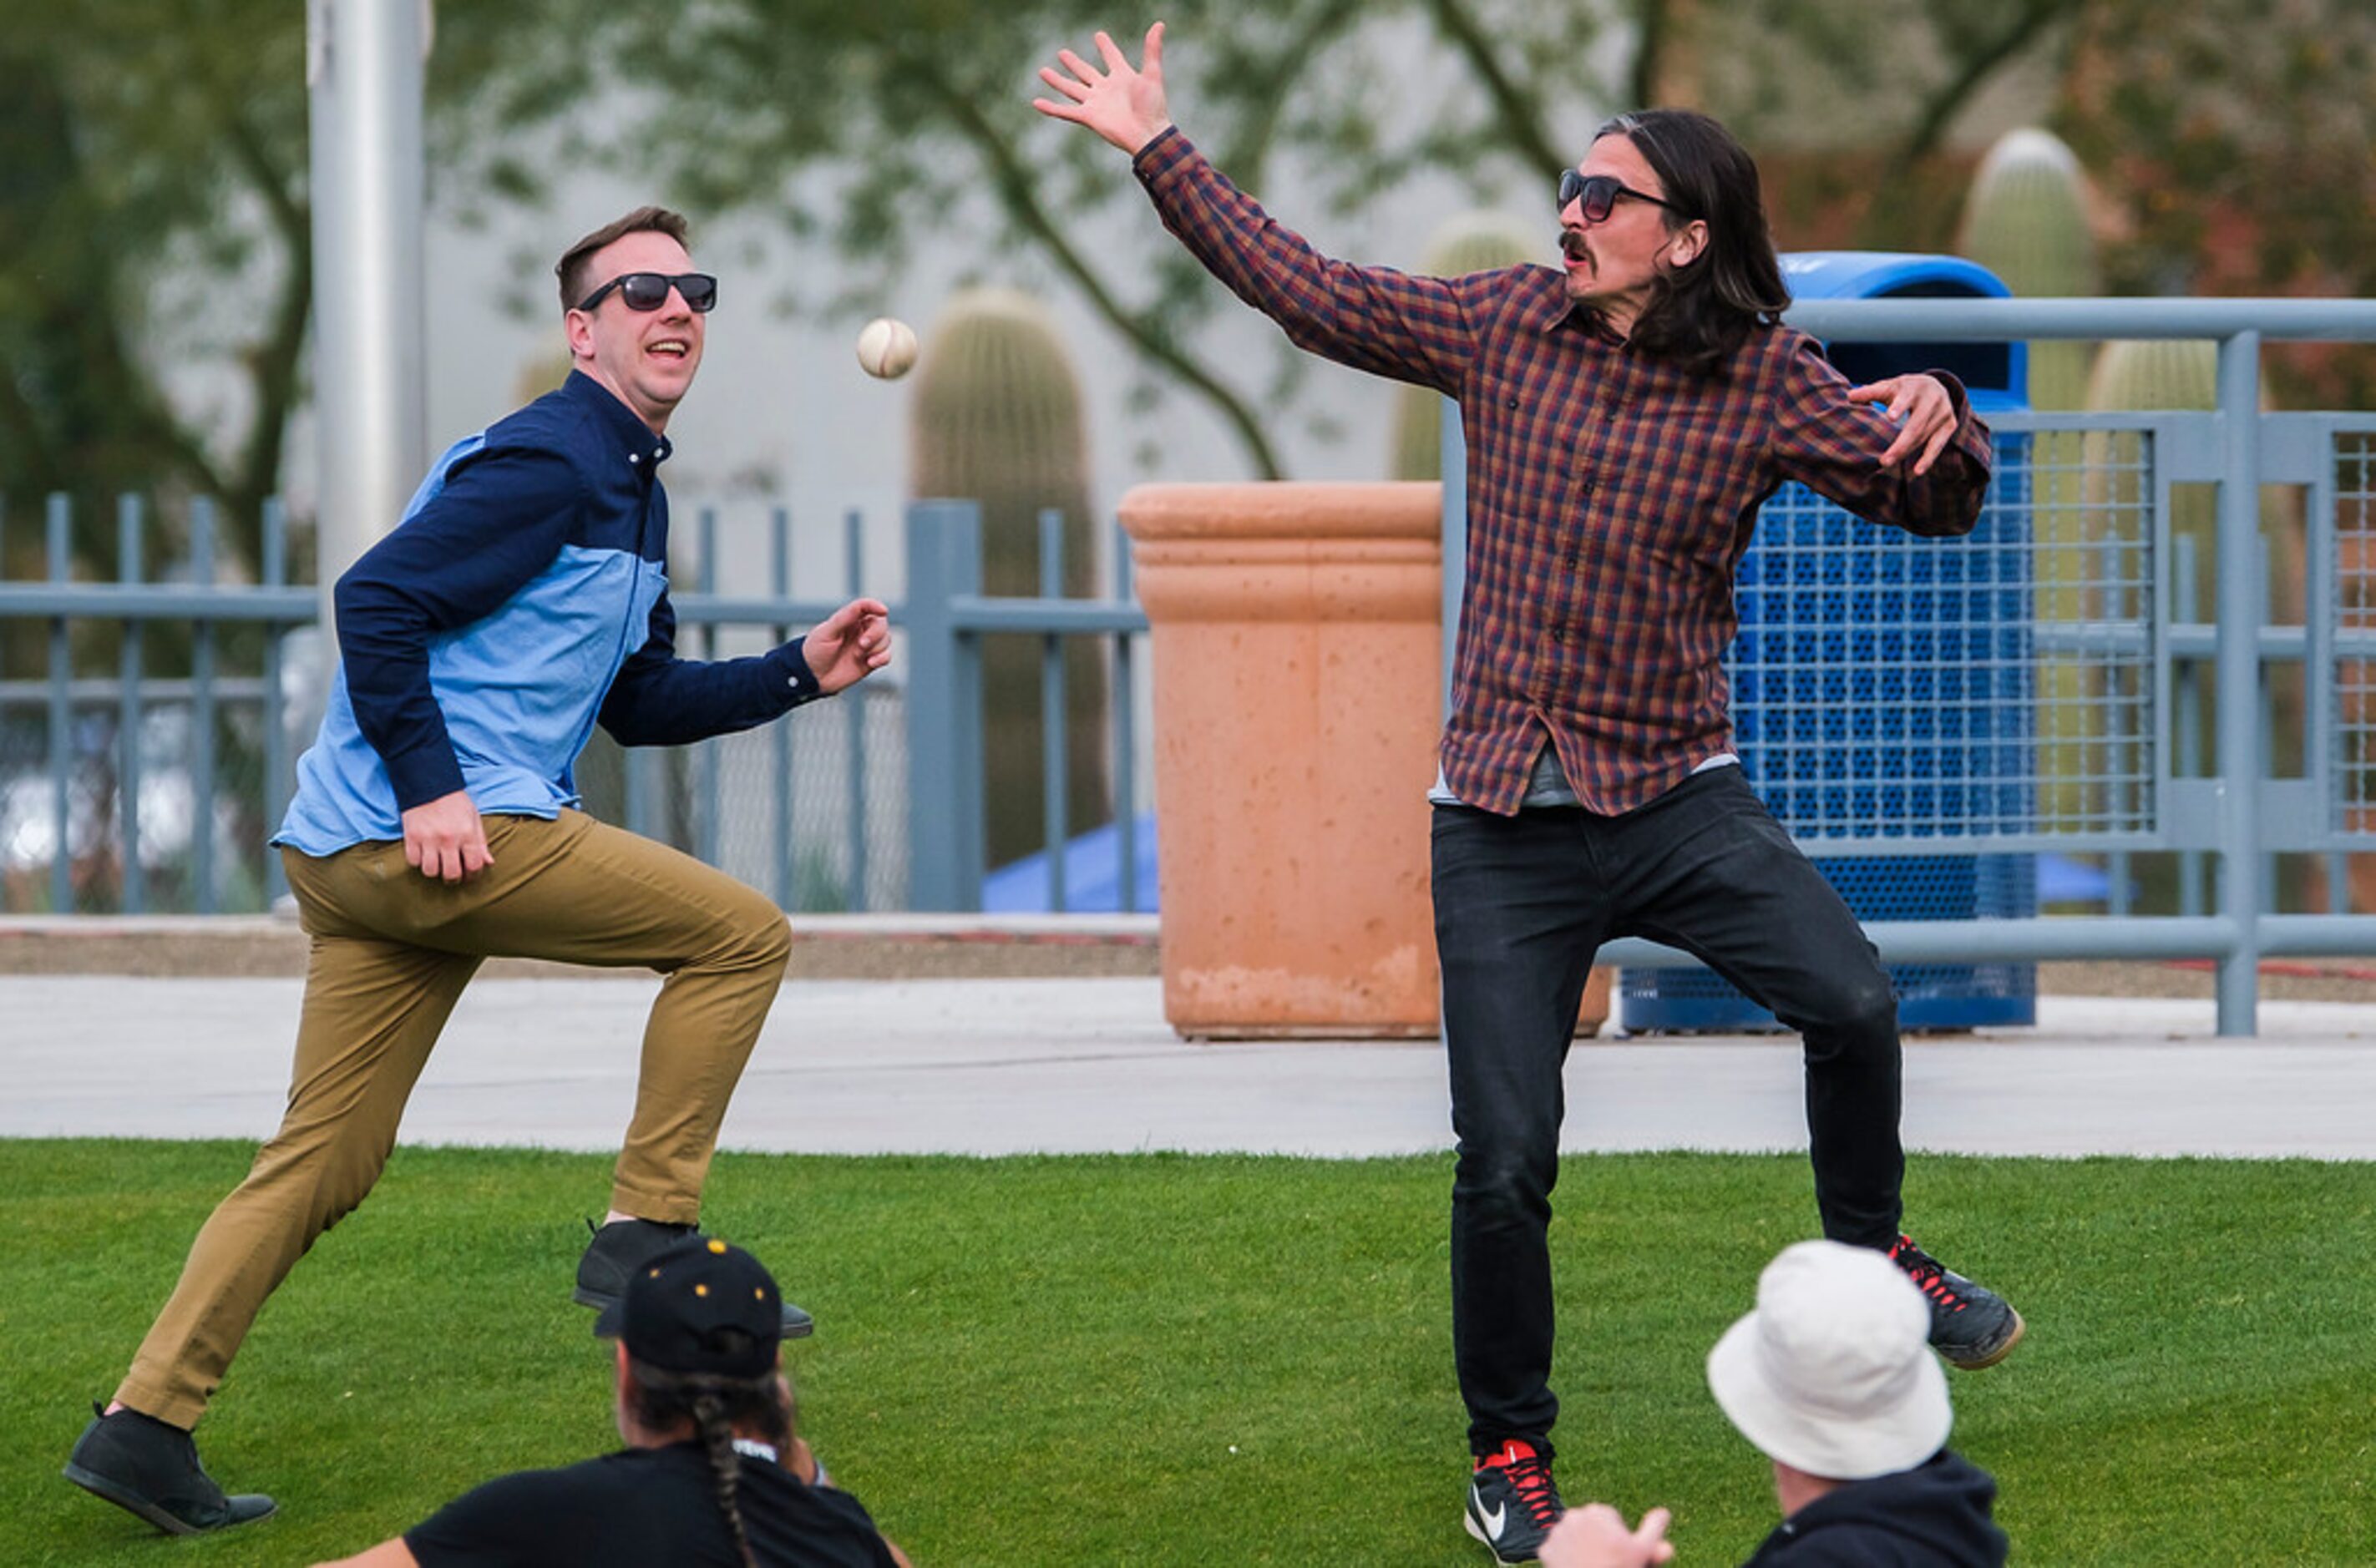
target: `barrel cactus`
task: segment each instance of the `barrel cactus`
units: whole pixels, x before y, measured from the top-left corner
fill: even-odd
[[[921,359],[910,424],[910,482],[915,495],[975,499],[982,509],[983,591],[997,596],[1037,596],[1040,591],[1040,515],[1050,508],[1063,514],[1063,595],[1083,598],[1094,593],[1095,568],[1083,396],[1073,364],[1049,312],[1031,296],[1009,289],[972,288],[954,293],[931,329]],[[1040,637],[987,636],[982,649],[986,852],[991,865],[1002,864],[1045,848]],[[1107,758],[1108,689],[1103,649],[1092,639],[1072,638],[1065,650],[1067,749],[1066,827],[1074,833],[1111,819]]]

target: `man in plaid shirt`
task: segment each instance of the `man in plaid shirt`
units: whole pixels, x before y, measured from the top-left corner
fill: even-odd
[[[1990,471],[1990,434],[1949,374],[1907,375],[1852,388],[1808,337],[1777,324],[1788,299],[1767,231],[1754,163],[1719,124],[1687,111],[1651,111],[1610,120],[1559,187],[1563,269],[1527,265],[1442,280],[1324,258],[1214,170],[1168,118],[1158,23],[1137,67],[1101,32],[1099,64],[1062,50],[1038,110],[1087,126],[1126,152],[1166,225],[1212,273],[1306,349],[1347,365],[1437,389],[1461,406],[1471,509],[1452,714],[1443,737],[1432,833],[1432,882],[1457,1159],[1452,1239],[1454,1338],[1474,1459],[1465,1517],[1500,1562],[1527,1562],[1562,1508],[1550,1477],[1552,1305],[1547,1233],[1562,1106],[1562,1069],[1592,957],[1605,938],[1641,934],[1690,951],[1804,1035],[1812,1166],[1824,1235],[1890,1253],[1926,1293],[1937,1350],[1960,1368],[1990,1366],[2011,1350],[2024,1325],[2002,1298],[1933,1262],[1901,1232],[1900,1057],[1895,992],[1853,915],[1750,790],[1734,754],[1720,659],[1736,628],[1732,576],[1763,501],[1797,480],[1868,519],[1925,535],[1959,536],[1974,527]]]

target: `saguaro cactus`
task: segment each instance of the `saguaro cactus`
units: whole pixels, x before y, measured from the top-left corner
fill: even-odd
[[[984,592],[994,596],[1038,594],[1040,514],[1051,507],[1063,514],[1064,594],[1081,598],[1093,592],[1095,567],[1082,394],[1071,361],[1045,308],[1029,296],[1012,290],[981,288],[953,294],[930,333],[920,362],[911,423],[911,486],[915,495],[976,499],[982,508]],[[982,657],[987,855],[992,865],[1004,863],[1044,848],[1040,641],[1030,636],[985,637]],[[1105,659],[1094,641],[1073,639],[1065,653],[1067,745],[1066,827],[1073,833],[1110,820]]]
[[[1527,222],[1511,214],[1493,210],[1477,210],[1455,216],[1438,228],[1424,250],[1420,271],[1432,276],[1453,277],[1538,260],[1548,251],[1550,224]],[[1441,397],[1426,388],[1407,386],[1397,391],[1392,438],[1392,478],[1430,481],[1441,479]]]
[[[2042,129],[2022,127],[2002,137],[1984,158],[1967,195],[1957,241],[1957,251],[1994,271],[2018,296],[2094,295],[2101,282],[2078,159],[2060,138]],[[2083,498],[2084,445],[2074,434],[2045,434],[2031,439],[2029,459],[2035,616],[2043,624],[2067,624],[2109,613],[2101,574],[2105,516]],[[2046,822],[2079,826],[2094,823],[2106,805],[2098,787],[2108,718],[2105,673],[2083,660],[2047,655],[2038,659],[2037,737],[2037,811]],[[2028,398],[2033,409],[2070,410],[2085,406],[2093,343],[2044,339],[2028,345]]]
[[[1967,196],[1957,241],[1957,252],[1994,271],[2018,295],[2036,297],[2090,296],[2100,290],[2100,272],[2088,217],[2085,182],[2077,158],[2061,139],[2040,128],[2021,128],[2007,133],[1992,146],[1978,168]],[[2073,340],[2048,340],[2030,345],[2030,406],[2046,410],[2074,410],[2085,398],[2092,345]]]

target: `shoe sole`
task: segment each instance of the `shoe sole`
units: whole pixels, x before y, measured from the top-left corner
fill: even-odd
[[[1540,1560],[1535,1555],[1515,1558],[1504,1557],[1499,1549],[1487,1534],[1474,1515],[1464,1508],[1463,1522],[1468,1533],[1491,1554],[1494,1561],[1507,1568],[1517,1568],[1524,1564],[1538,1563]]]
[[[130,1513],[165,1533],[176,1536],[208,1534],[268,1518],[277,1511],[277,1504],[259,1515],[209,1529],[192,1525],[106,1478],[70,1462],[63,1469],[65,1479],[102,1500]]]
[[[2007,1308],[2012,1312],[2013,1324],[2011,1331],[1998,1346],[1982,1355],[1967,1360],[1946,1356],[1950,1363],[1960,1371],[1975,1372],[1990,1368],[2005,1360],[2026,1335],[2026,1323],[2017,1310]]]
[[[579,1287],[573,1290],[572,1299],[575,1303],[595,1310],[598,1313],[609,1308],[619,1298]],[[814,1318],[803,1312],[800,1317],[786,1324],[781,1332],[781,1337],[790,1339],[805,1338],[814,1334]]]

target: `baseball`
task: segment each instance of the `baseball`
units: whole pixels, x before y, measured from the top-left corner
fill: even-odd
[[[861,329],[857,341],[857,357],[866,373],[878,378],[894,379],[905,374],[916,362],[919,346],[915,330],[900,320],[886,317],[873,319]]]

